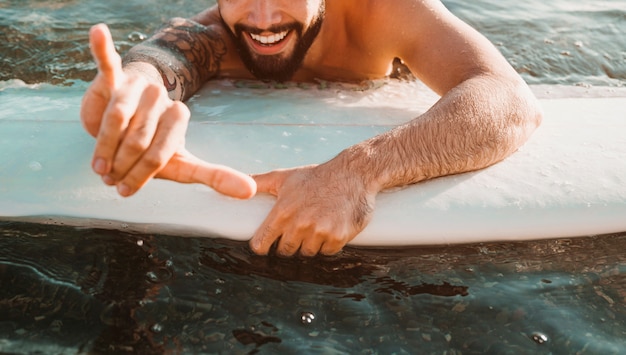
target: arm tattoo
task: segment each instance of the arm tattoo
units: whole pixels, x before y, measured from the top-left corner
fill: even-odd
[[[226,45],[219,32],[190,20],[179,18],[175,18],[171,20],[152,37],[146,41],[132,48],[124,58],[123,65],[133,62],[145,62],[153,65],[160,73],[170,98],[177,100],[186,100],[198,90],[208,80],[218,75],[222,58],[226,53]]]

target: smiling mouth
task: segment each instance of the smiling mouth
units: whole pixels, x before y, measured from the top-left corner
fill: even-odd
[[[282,42],[286,38],[290,31],[284,31],[269,35],[263,35],[248,33],[251,38],[260,45],[265,46],[273,46],[278,44]]]

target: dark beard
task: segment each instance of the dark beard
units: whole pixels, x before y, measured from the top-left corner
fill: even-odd
[[[303,25],[299,23],[294,23],[268,29],[271,32],[277,33],[288,30],[296,32],[297,38],[295,47],[291,56],[284,58],[279,55],[260,55],[253,53],[245,41],[243,32],[256,33],[261,33],[258,29],[238,24],[234,26],[235,34],[230,29],[230,27],[224,24],[234,43],[242,61],[246,67],[257,79],[264,80],[271,80],[282,82],[290,80],[296,72],[300,69],[305,56],[321,29],[324,17],[324,7],[323,3],[312,25],[303,33]]]

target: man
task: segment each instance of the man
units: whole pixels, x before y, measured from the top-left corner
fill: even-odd
[[[92,166],[106,184],[115,185],[122,196],[131,196],[152,177],[206,184],[225,194],[241,198],[251,197],[257,191],[277,195],[276,204],[250,241],[251,248],[258,254],[267,254],[274,243],[278,255],[289,256],[299,253],[305,256],[337,253],[367,225],[371,218],[377,193],[383,189],[483,168],[502,160],[524,143],[541,121],[540,109],[529,88],[489,41],[454,16],[438,0],[333,0],[218,0],[216,5],[188,20],[174,19],[149,40],[133,48],[121,62],[105,25],[95,25],[90,34],[92,51],[100,71],[84,97],[81,115],[86,130],[97,138]],[[192,156],[183,146],[189,111],[181,101],[189,97],[206,81],[213,78],[250,78],[303,81],[317,79],[347,81],[382,78],[388,75],[394,58],[400,58],[414,74],[442,97],[429,111],[399,127],[348,148],[324,164],[275,171],[250,177],[226,167],[212,165]]]

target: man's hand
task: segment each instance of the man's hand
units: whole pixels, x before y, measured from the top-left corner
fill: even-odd
[[[373,213],[375,194],[367,191],[361,180],[332,168],[327,164],[275,171],[253,176],[257,183],[259,192],[266,192],[277,196],[276,204],[250,241],[250,246],[255,253],[263,255],[268,253],[273,244],[277,241],[276,254],[283,256],[291,256],[299,252],[304,256],[313,256],[319,253],[329,255],[336,254],[368,224]]]
[[[92,164],[93,169],[109,185],[116,185],[121,196],[129,196],[135,193],[153,177],[162,178],[184,183],[201,183],[212,187],[220,193],[239,198],[250,198],[256,193],[256,185],[252,178],[231,168],[204,162],[184,149],[186,129],[190,115],[188,108],[181,102],[171,100],[162,84],[145,78],[155,74],[156,69],[146,64],[143,72],[131,71],[125,72],[122,68],[120,55],[116,52],[109,29],[104,25],[95,25],[90,32],[91,51],[98,68],[98,74],[85,94],[81,106],[81,119],[86,130],[97,139]]]

